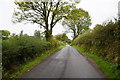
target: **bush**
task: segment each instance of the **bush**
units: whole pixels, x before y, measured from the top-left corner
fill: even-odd
[[[73,45],[77,45],[91,52],[92,53],[96,54],[104,59],[104,60],[118,64],[118,62],[120,62],[118,58],[119,58],[118,54],[119,50],[120,50],[118,46],[120,45],[120,31],[118,23],[118,21],[112,22],[113,21],[109,21],[107,24],[103,25],[96,25],[96,27],[92,30],[89,32],[87,32],[79,36],[73,41]]]
[[[56,39],[54,39],[50,41],[51,44],[53,48],[57,48],[55,47],[62,46],[63,45],[64,47],[65,43]]]
[[[3,66],[3,70],[6,71],[7,71],[7,70],[11,72],[14,71],[14,66],[17,66],[26,62],[31,59],[36,57],[37,55],[41,55],[43,53],[47,50],[51,49],[52,47],[51,43],[50,42],[42,41],[39,39],[37,39],[33,37],[28,36],[24,35],[26,36],[17,36],[11,37],[8,39],[2,41],[2,52]]]

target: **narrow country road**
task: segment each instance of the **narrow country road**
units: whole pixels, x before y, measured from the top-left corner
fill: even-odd
[[[87,59],[80,54],[75,48],[68,46],[66,46],[66,47],[57,52],[53,54],[41,63],[36,66],[29,71],[22,75],[21,78],[105,78],[103,74],[89,63],[89,61],[87,61]]]

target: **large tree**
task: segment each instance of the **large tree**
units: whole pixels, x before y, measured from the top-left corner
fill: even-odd
[[[28,0],[29,2],[26,1],[26,2],[15,1],[16,6],[17,4],[17,9],[15,11],[13,15],[13,22],[20,22],[25,21],[33,23],[37,23],[38,24],[45,29],[45,36],[47,41],[51,39],[52,34],[52,30],[53,28],[56,24],[58,22],[61,20],[62,20],[62,18],[66,16],[67,12],[68,14],[71,9],[69,8],[71,8],[73,4],[74,3],[70,4],[66,2],[61,2],[61,0],[55,0],[57,1],[51,0],[30,0],[30,1]]]
[[[68,15],[66,17],[63,22],[63,25],[68,27],[70,31],[71,30],[73,34],[73,39],[74,39],[79,35],[88,30],[90,25],[91,25],[91,21],[89,13],[84,10],[80,8],[78,9],[74,7],[74,9],[70,11]]]

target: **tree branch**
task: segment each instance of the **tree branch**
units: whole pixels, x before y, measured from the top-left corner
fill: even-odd
[[[56,5],[56,8],[54,12],[53,10],[52,18],[50,26],[51,31],[53,27],[53,25],[52,27],[53,23],[56,13],[55,12],[57,11],[59,3],[59,0]]]
[[[56,23],[62,19],[62,18],[63,17],[59,18],[55,21],[53,22],[52,29],[56,24]]]

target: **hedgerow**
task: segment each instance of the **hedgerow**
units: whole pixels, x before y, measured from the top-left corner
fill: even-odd
[[[8,78],[10,75],[11,74],[17,71],[19,71],[20,67],[18,67],[26,63],[31,60],[35,59],[37,57],[43,55],[41,54],[46,54],[46,51],[48,51],[56,48],[62,45],[64,45],[64,43],[58,40],[54,39],[48,42],[49,41],[44,40],[44,37],[43,39],[40,37],[33,36],[29,36],[26,34],[23,35],[23,31],[21,31],[20,35],[14,35],[16,34],[9,36],[11,37],[5,38],[7,39],[2,39],[2,59],[3,65],[2,63],[3,69],[3,76],[4,78]]]
[[[120,61],[119,62],[120,56],[119,58],[118,53],[120,50],[120,34],[119,36],[120,32],[120,29],[118,24],[119,22],[117,19],[116,21],[112,22],[114,21],[109,21],[108,23],[101,25],[96,25],[94,29],[90,31],[78,36],[73,42],[73,45],[76,45],[85,49],[88,51],[90,51],[90,52],[99,56],[105,60],[109,62],[118,64]]]
[[[4,72],[5,71],[14,72],[16,67],[14,66],[17,66],[26,62],[31,59],[35,58],[36,56],[40,55],[46,51],[52,48],[52,46],[50,42],[42,41],[39,39],[33,37],[27,36],[21,36],[23,37],[17,36],[13,36],[15,37],[9,37],[11,38],[2,41],[2,57],[3,65],[2,63],[3,67],[3,74]]]

